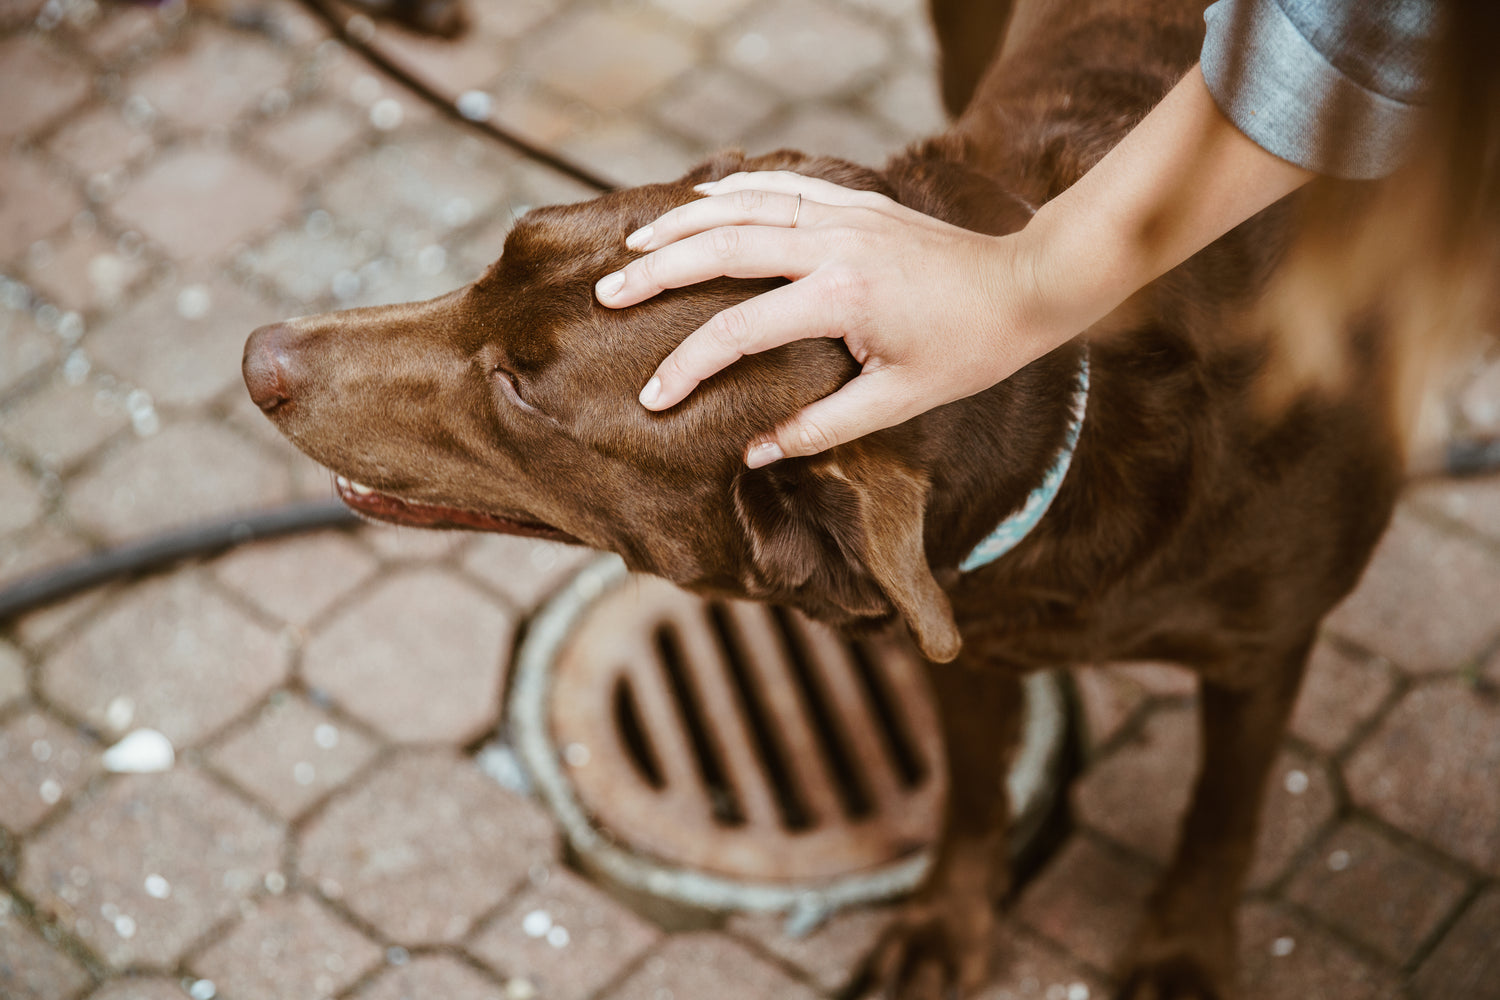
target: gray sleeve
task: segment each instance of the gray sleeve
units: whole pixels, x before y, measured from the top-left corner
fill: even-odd
[[[1211,94],[1225,115],[1252,140],[1275,155],[1322,174],[1361,179],[1384,176],[1400,165],[1411,144],[1429,82],[1428,64],[1436,28],[1436,0],[1219,0],[1205,11],[1207,30],[1201,58],[1202,71]]]

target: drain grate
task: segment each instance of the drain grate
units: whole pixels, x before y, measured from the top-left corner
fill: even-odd
[[[941,814],[945,780],[940,733],[919,658],[903,644],[883,639],[850,640],[787,609],[694,597],[659,579],[630,576],[618,560],[609,556],[590,565],[534,619],[520,654],[510,707],[519,752],[573,844],[593,868],[631,887],[711,908],[786,909],[816,901],[823,908],[894,895],[918,882]],[[1064,735],[1061,699],[1054,682],[1044,679],[1028,684],[1028,737],[1009,786],[1019,816],[1041,808]]]

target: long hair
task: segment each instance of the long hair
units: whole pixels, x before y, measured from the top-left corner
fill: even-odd
[[[1380,182],[1316,181],[1303,199],[1300,233],[1263,301],[1260,322],[1273,336],[1273,359],[1263,383],[1267,405],[1282,405],[1307,389],[1339,383],[1354,369],[1348,360],[1360,330],[1377,326],[1394,381],[1392,420],[1407,447],[1415,471],[1425,471],[1446,428],[1441,400],[1457,361],[1473,354],[1477,343],[1500,332],[1500,58],[1500,5],[1491,0],[1448,0],[1442,6],[1439,39],[1432,58],[1433,86],[1420,136],[1406,165]],[[1341,128],[1336,113],[1326,127]]]

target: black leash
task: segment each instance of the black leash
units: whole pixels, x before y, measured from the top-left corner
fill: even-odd
[[[163,570],[184,559],[213,555],[247,542],[333,527],[348,528],[360,523],[360,519],[336,499],[296,502],[273,508],[173,530],[138,541],[125,543],[69,562],[32,573],[0,589],[0,625],[11,618],[114,580]]]
[[[303,7],[324,24],[333,35],[356,52],[373,66],[451,119],[477,130],[482,134],[511,148],[525,156],[600,192],[613,191],[618,185],[600,176],[588,168],[535,144],[494,122],[487,114],[482,117],[472,117],[462,111],[458,102],[444,95],[434,87],[383,52],[349,30],[348,20],[342,16],[329,0],[300,0]]]

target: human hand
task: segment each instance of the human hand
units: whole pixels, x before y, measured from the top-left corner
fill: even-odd
[[[1033,278],[1023,239],[979,235],[916,212],[884,196],[785,171],[738,173],[698,188],[706,197],[680,206],[626,239],[630,248],[650,252],[597,282],[598,301],[609,307],[631,306],[662,291],[722,276],[746,278],[787,277],[791,282],[723,311],[684,340],[661,364],[640,395],[642,404],[656,411],[676,405],[702,381],[741,357],[808,337],[841,337],[862,369],[856,378],[749,445],[745,460],[753,469],[785,457],[813,454],[989,387],[1070,337],[1077,329],[1048,329],[1039,320]]]

